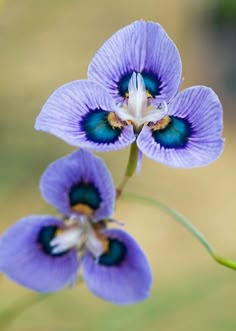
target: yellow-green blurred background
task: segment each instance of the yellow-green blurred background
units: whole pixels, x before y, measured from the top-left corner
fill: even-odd
[[[74,149],[52,136],[34,131],[34,121],[47,97],[60,85],[73,80],[86,78],[87,66],[94,53],[113,32],[137,19],[150,20],[160,22],[178,46],[183,62],[184,87],[195,85],[210,85],[218,94],[224,106],[226,148],[222,156],[217,162],[207,167],[189,170],[181,170],[169,168],[144,158],[142,173],[131,180],[126,189],[161,199],[184,214],[202,231],[221,254],[236,259],[236,182],[235,167],[236,157],[235,110],[236,72],[235,52],[236,48],[236,0],[230,0],[162,0],[128,1],[94,0],[0,0],[0,211],[1,219],[0,226],[1,232],[26,214],[47,213],[51,210],[43,201],[38,190],[39,177],[49,163]],[[182,331],[192,330],[217,331],[236,331],[236,273],[214,263],[199,243],[173,220],[161,212],[142,205],[132,204],[122,200],[117,207],[114,217],[126,223],[126,227],[138,240],[146,252],[153,268],[154,282],[151,298],[140,304],[128,307],[118,307],[102,301],[92,295],[83,283],[72,291],[68,290],[52,295],[44,301],[30,308],[9,326],[9,331],[74,331],[107,330],[137,331],[141,330]],[[0,313],[16,301],[34,294],[3,277],[0,280]],[[102,155],[113,174],[116,185],[122,177],[128,154],[128,150]]]

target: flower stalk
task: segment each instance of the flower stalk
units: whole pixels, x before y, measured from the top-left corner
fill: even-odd
[[[130,148],[130,152],[128,161],[124,177],[119,185],[116,190],[116,199],[119,199],[122,194],[125,187],[128,181],[134,174],[136,170],[138,161],[138,147],[136,143],[137,142],[133,142]]]
[[[145,204],[160,209],[173,218],[193,235],[205,248],[214,260],[218,263],[226,267],[231,269],[236,270],[236,261],[224,258],[217,254],[214,248],[210,244],[202,233],[193,225],[188,221],[188,219],[175,210],[164,203],[158,200],[151,198],[132,193],[125,193],[124,197],[132,201]]]

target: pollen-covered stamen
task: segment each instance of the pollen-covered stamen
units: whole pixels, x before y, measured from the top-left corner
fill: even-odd
[[[109,114],[107,118],[108,121],[113,128],[118,128],[120,129],[124,126],[124,122],[123,124],[120,118],[119,118],[115,112],[109,112]]]
[[[161,119],[155,123],[149,123],[149,127],[154,131],[164,130],[169,124],[171,122],[171,118],[167,115],[165,116]]]

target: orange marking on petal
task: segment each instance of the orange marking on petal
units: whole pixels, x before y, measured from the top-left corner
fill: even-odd
[[[160,120],[155,123],[150,123],[149,126],[153,131],[157,131],[165,129],[171,121],[170,117],[167,115],[165,116]]]
[[[81,214],[82,214],[89,216],[93,216],[91,215],[95,212],[94,211],[90,206],[80,203],[79,203],[75,205],[71,208],[75,211]]]
[[[111,126],[115,128],[120,128],[120,130],[123,126],[123,124],[119,117],[115,114],[117,113],[111,112],[109,112],[109,114],[107,118],[108,121]]]
[[[100,224],[98,223],[93,225],[94,229],[96,235],[98,239],[101,243],[103,248],[103,253],[106,253],[109,249],[109,241],[104,235],[101,231],[104,229],[104,224]]]

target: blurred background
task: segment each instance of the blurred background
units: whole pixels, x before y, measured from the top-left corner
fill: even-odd
[[[73,80],[86,78],[87,67],[95,51],[118,29],[138,19],[160,22],[179,48],[183,63],[184,88],[193,85],[207,85],[214,89],[223,103],[226,145],[224,153],[218,161],[207,167],[188,170],[169,169],[144,157],[142,173],[131,180],[126,189],[160,199],[181,212],[199,228],[222,255],[236,260],[236,243],[235,239],[236,225],[236,177],[235,172],[236,152],[235,110],[236,94],[236,0],[197,1],[193,0],[147,0],[143,2],[134,1],[86,0],[0,0],[0,176],[0,206],[1,214],[0,231],[4,230],[20,218],[28,214],[49,213],[50,209],[39,195],[38,182],[41,174],[50,162],[72,151],[71,147],[55,137],[34,130],[34,121],[47,97],[60,85]],[[91,294],[82,283],[72,291],[68,290],[52,295],[42,302],[30,308],[9,326],[9,331],[65,331],[116,330],[185,331],[189,330],[236,331],[235,307],[236,295],[236,273],[214,263],[199,243],[173,220],[158,210],[121,200],[116,209],[115,218],[126,223],[126,227],[138,240],[147,254],[153,269],[154,281],[151,298],[140,304],[128,307],[119,307],[102,301]],[[0,280],[0,312],[3,312],[16,301],[34,294],[2,276]],[[117,185],[122,177],[128,156],[128,150],[102,155],[111,171]]]

